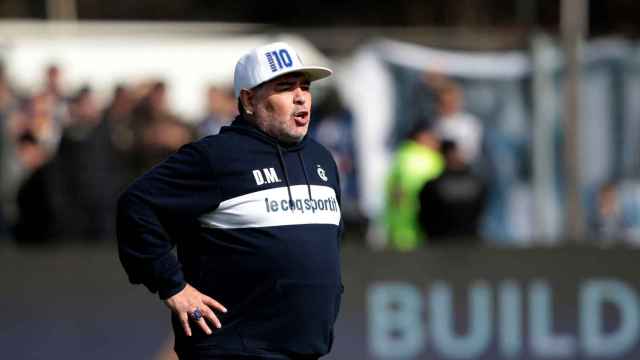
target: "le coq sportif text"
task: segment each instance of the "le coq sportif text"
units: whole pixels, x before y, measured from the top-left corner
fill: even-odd
[[[303,213],[307,211],[314,213],[318,211],[326,211],[337,212],[339,208],[337,200],[333,196],[325,199],[298,199],[294,200],[290,199],[275,200],[267,198],[264,199],[266,211],[270,213],[282,211],[299,211]]]

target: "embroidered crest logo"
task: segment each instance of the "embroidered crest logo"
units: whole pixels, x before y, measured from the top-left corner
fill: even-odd
[[[317,172],[319,177],[324,181],[328,181],[325,170],[319,165],[317,165]]]

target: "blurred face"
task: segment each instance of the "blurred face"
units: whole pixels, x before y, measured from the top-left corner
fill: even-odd
[[[299,142],[307,133],[310,121],[312,97],[310,91],[310,82],[304,74],[293,73],[284,75],[263,84],[251,90],[243,91],[241,95],[243,104],[249,115],[255,122],[257,126],[268,134],[282,141],[293,143]]]
[[[49,84],[53,85],[57,85],[60,80],[60,72],[59,68],[55,66],[52,66],[47,69],[47,80]]]
[[[133,95],[129,89],[123,87],[118,90],[114,96],[112,107],[112,111],[120,114],[129,112],[133,108],[134,104],[134,100]],[[124,119],[123,117],[118,119]]]
[[[617,206],[617,199],[616,188],[612,185],[607,185],[600,190],[599,199],[599,209],[602,216],[609,216],[615,214]]]
[[[440,94],[439,103],[439,110],[442,115],[448,115],[453,114],[457,112],[461,109],[462,105],[462,94],[460,90],[454,89],[449,89]]]
[[[166,88],[163,84],[154,86],[149,95],[150,103],[152,108],[156,111],[164,111],[167,107],[167,97]]]

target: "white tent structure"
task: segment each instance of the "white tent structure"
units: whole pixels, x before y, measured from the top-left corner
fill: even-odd
[[[286,41],[293,45],[306,63],[330,66],[329,60],[307,41],[298,36],[283,34],[274,36],[259,34],[254,25],[149,23],[83,23],[1,22],[0,27],[0,46],[3,60],[13,83],[21,89],[34,90],[42,84],[44,70],[48,64],[58,64],[63,71],[64,86],[71,91],[86,83],[94,87],[97,93],[103,97],[110,95],[111,89],[120,82],[134,83],[151,79],[163,79],[168,86],[170,106],[180,115],[188,119],[194,119],[203,112],[205,88],[211,84],[232,85],[235,62],[250,48],[278,40]]]

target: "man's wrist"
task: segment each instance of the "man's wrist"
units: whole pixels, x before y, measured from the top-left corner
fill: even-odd
[[[161,300],[165,300],[173,296],[181,291],[186,287],[187,283],[185,282],[181,282],[175,286],[168,288],[163,289],[159,289],[158,294]]]

